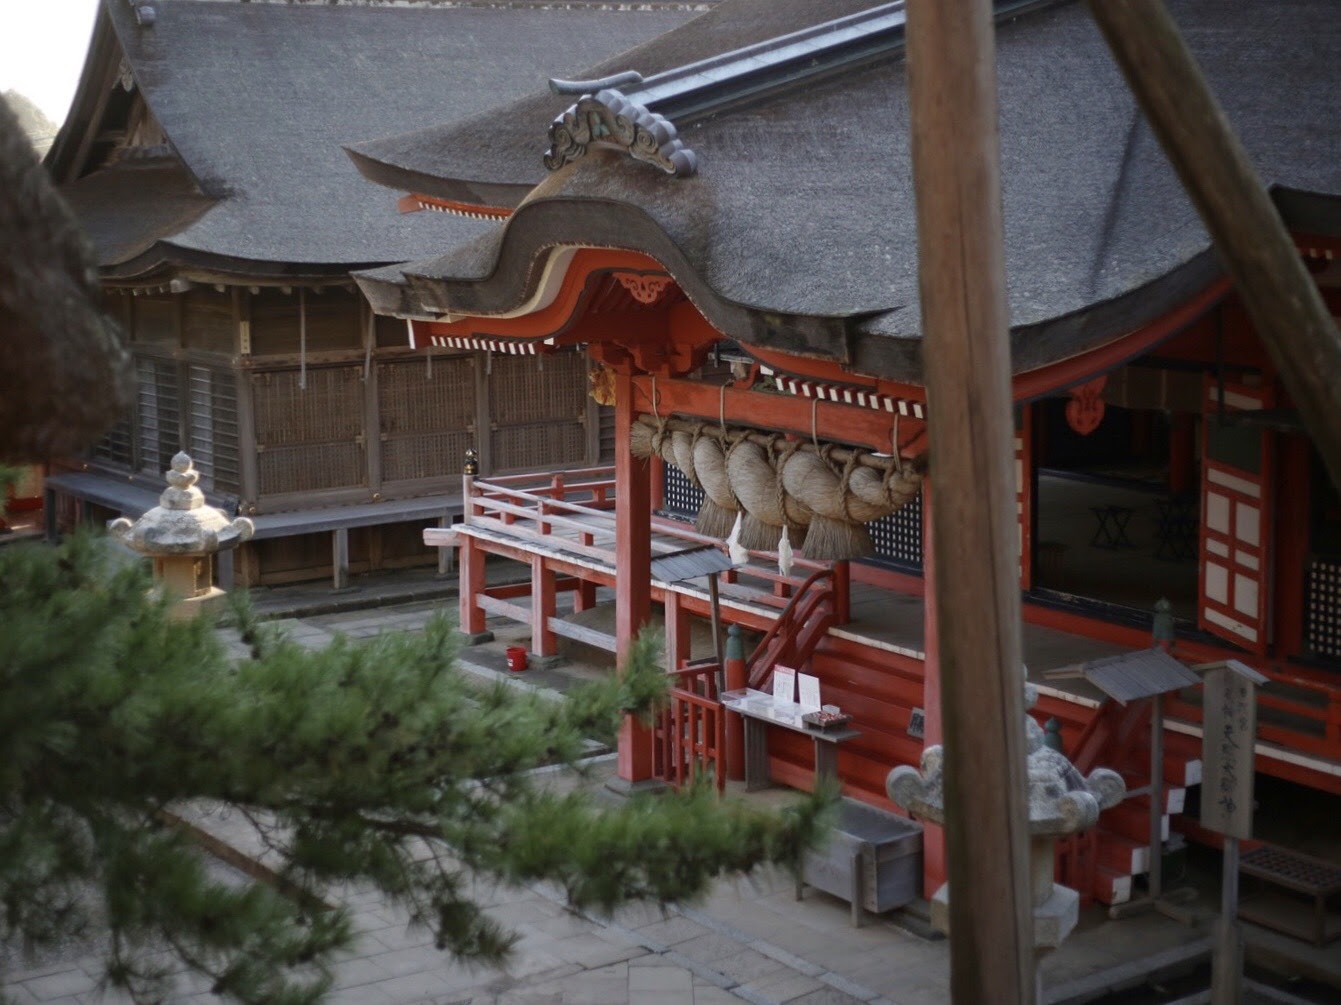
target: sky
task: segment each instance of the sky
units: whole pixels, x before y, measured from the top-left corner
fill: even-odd
[[[13,88],[31,98],[57,126],[63,121],[76,89],[92,30],[93,19],[100,0],[0,0],[0,94]]]

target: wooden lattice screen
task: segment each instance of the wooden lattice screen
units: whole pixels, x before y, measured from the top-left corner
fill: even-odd
[[[378,363],[377,374],[381,439],[381,478],[386,482],[459,475],[466,449],[473,444],[476,408],[474,379],[476,362],[469,356],[434,359],[431,370],[422,359]]]
[[[365,459],[363,382],[361,365],[307,368],[305,390],[299,388],[300,370],[279,370],[255,374],[252,379],[257,435],[259,489],[261,496],[366,485],[367,479]]]
[[[1306,647],[1313,656],[1334,660],[1341,659],[1341,558],[1333,557],[1328,558],[1318,557],[1309,562],[1306,589],[1306,626],[1305,633]]]
[[[922,498],[919,494],[895,512],[868,525],[875,548],[875,557],[902,567],[919,570],[922,565]]]
[[[189,409],[189,451],[201,476],[200,485],[205,491],[234,492],[239,491],[239,441],[237,407],[236,377],[229,368],[192,365],[188,368]]]
[[[171,459],[181,448],[181,405],[178,381],[178,365],[175,361],[150,357],[139,357],[136,361],[138,393],[136,438],[138,442],[138,468],[149,474],[159,475],[168,469]]]
[[[597,407],[598,427],[598,464],[614,464],[616,455],[616,437],[615,410],[613,406],[602,405]]]
[[[706,499],[706,493],[701,486],[694,486],[680,469],[672,464],[664,464],[663,507],[665,512],[674,517],[693,522]]]
[[[529,356],[494,356],[489,377],[489,400],[492,423],[492,467],[495,472],[539,469],[586,462],[588,458],[586,423],[587,376],[584,355],[576,352],[562,352],[539,360]]]
[[[130,468],[133,463],[132,443],[133,429],[132,414],[126,414],[113,425],[93,447],[91,452],[94,457],[118,466]]]

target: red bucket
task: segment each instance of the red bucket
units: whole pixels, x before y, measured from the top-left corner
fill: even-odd
[[[527,651],[524,647],[518,646],[510,646],[506,648],[506,658],[508,669],[514,672],[518,672],[526,670],[528,666],[528,656]]]

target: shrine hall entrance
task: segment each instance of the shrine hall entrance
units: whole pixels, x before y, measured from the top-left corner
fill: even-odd
[[[1197,615],[1198,484],[1193,451],[1197,417],[1107,406],[1100,424],[1085,436],[1075,431],[1067,417],[1068,399],[1057,398],[1036,403],[1034,417],[1034,589],[1039,595],[1085,606],[1128,608],[1147,616],[1161,596],[1170,600],[1176,618],[1195,623]],[[1186,437],[1187,450],[1180,449],[1179,437]]]

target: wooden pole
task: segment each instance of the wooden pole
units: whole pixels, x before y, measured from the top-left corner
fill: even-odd
[[[1216,947],[1213,958],[1211,1005],[1235,1005],[1242,1000],[1243,967],[1242,954],[1242,938],[1237,916],[1239,896],[1239,838],[1228,834],[1224,838],[1221,909],[1216,931]]]
[[[1158,901],[1162,893],[1162,870],[1164,789],[1163,782],[1164,760],[1163,694],[1157,694],[1152,697],[1151,720],[1150,800],[1149,827],[1150,836],[1148,881],[1149,897],[1152,901]]]
[[[710,602],[711,629],[713,637],[713,651],[717,669],[717,684],[719,692],[726,689],[725,670],[721,630],[720,603],[718,583],[718,573],[714,572],[708,575],[708,582]]]
[[[1089,7],[1140,105],[1203,220],[1281,378],[1325,462],[1334,485],[1341,486],[1341,380],[1341,337],[1283,222],[1161,0],[1104,0]]]
[[[934,541],[933,496],[931,480],[924,480],[922,488],[922,550],[924,616],[923,623],[924,637],[923,748],[943,744],[938,624],[936,607],[937,569]],[[925,820],[923,838],[923,888],[925,897],[930,900],[947,879],[944,828]]]
[[[1024,749],[1011,383],[1003,255],[992,9],[990,0],[908,0],[907,53],[919,248],[919,274],[932,468],[936,482],[933,524],[937,609],[945,775],[952,1001],[960,1005],[996,1001],[1031,1003],[1036,999],[1028,861],[1028,826],[1024,798]]]

